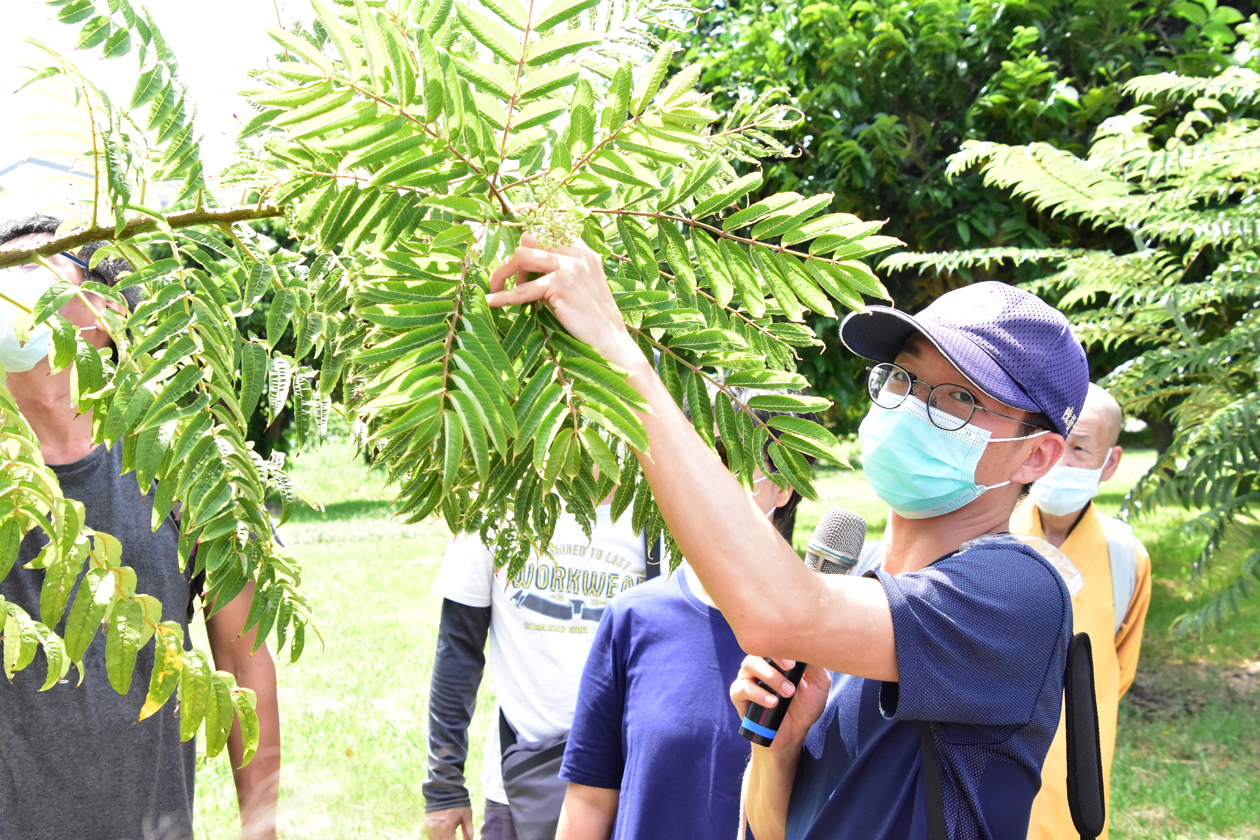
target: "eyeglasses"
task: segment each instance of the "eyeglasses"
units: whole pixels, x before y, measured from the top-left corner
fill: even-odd
[[[966,426],[972,419],[976,411],[981,411],[1044,431],[1050,431],[1043,426],[986,409],[978,404],[974,395],[966,387],[950,384],[941,384],[934,387],[913,377],[909,372],[897,365],[889,363],[881,363],[869,369],[868,384],[868,393],[872,401],[881,408],[890,410],[899,408],[919,385],[927,390],[927,402],[929,420],[938,428],[948,431],[956,431]]]

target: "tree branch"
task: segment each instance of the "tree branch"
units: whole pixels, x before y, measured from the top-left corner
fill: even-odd
[[[58,237],[39,245],[20,249],[0,249],[0,268],[30,263],[38,257],[45,257],[76,249],[93,242],[121,240],[159,227],[160,220],[151,216],[137,215],[129,219],[120,235],[116,235],[114,225],[93,226]],[[173,213],[165,217],[165,223],[173,229],[204,225],[220,225],[283,216],[285,211],[283,207],[275,205],[253,205],[224,208],[203,208]]]

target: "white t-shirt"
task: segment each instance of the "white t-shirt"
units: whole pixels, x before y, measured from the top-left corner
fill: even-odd
[[[631,530],[629,514],[612,523],[608,505],[597,507],[598,520],[590,542],[574,519],[562,513],[550,546],[551,558],[533,556],[517,577],[507,581],[506,569],[495,570],[491,553],[475,535],[459,535],[450,543],[431,591],[436,595],[471,607],[491,607],[490,659],[499,705],[521,741],[535,741],[558,736],[571,727],[581,675],[597,626],[609,600],[646,577],[643,536]],[[502,786],[497,710],[484,748],[482,777],[486,799],[506,804],[507,798]]]

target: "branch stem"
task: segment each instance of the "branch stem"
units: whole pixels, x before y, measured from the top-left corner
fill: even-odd
[[[0,249],[0,268],[31,263],[37,258],[55,255],[63,251],[75,250],[95,241],[118,241],[159,227],[159,220],[147,215],[136,215],[129,219],[119,235],[113,225],[94,226],[52,239],[42,244],[22,249]],[[203,208],[173,213],[165,217],[166,224],[173,229],[204,225],[219,225],[282,216],[285,208],[275,205]]]

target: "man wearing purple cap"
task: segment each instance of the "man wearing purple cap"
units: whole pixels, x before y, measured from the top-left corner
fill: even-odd
[[[1027,293],[993,282],[949,292],[916,318],[883,306],[847,317],[840,334],[848,348],[876,363],[868,379],[872,407],[861,428],[864,469],[875,493],[892,508],[879,559],[869,552],[850,576],[824,576],[810,572],[693,431],[626,330],[606,284],[599,257],[583,245],[542,252],[529,238],[491,277],[491,306],[543,300],[574,335],[625,369],[652,410],[641,416],[652,444],[639,458],[666,521],[693,569],[750,654],[730,692],[741,715],[749,702],[776,704],[758,680],[794,700],[770,748],[754,747],[746,782],[747,815],[757,840],[780,838],[927,838],[929,816],[925,776],[939,768],[944,830],[950,837],[1024,837],[1044,758],[1058,722],[1071,620],[1069,593],[1060,575],[1042,553],[1006,535],[1012,510],[1024,487],[1044,475],[1062,455],[1064,438],[1080,413],[1088,384],[1087,360],[1062,315]],[[787,682],[759,656],[812,663],[797,688]],[[920,723],[927,725],[938,764],[924,766]],[[515,274],[519,283],[503,292],[505,280]],[[524,283],[527,271],[545,275]]]

